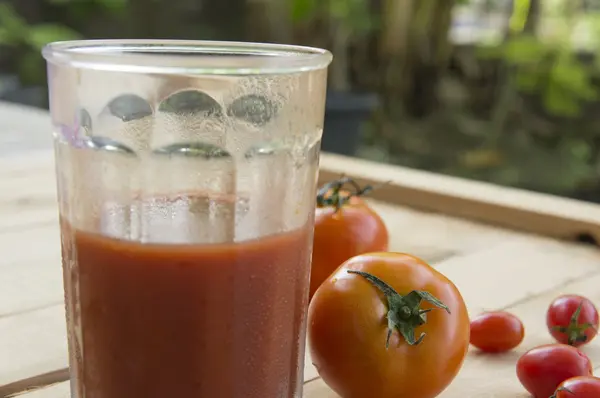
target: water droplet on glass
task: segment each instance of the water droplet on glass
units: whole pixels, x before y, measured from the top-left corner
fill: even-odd
[[[271,156],[275,155],[279,151],[287,151],[286,147],[282,144],[278,142],[265,142],[252,146],[243,154],[246,159],[250,159],[259,156]]]
[[[254,94],[249,94],[236,99],[228,106],[228,115],[256,125],[264,125],[270,121],[276,114],[278,110],[277,105],[266,97]]]
[[[155,154],[162,155],[170,155],[168,156],[178,155],[192,157],[201,157],[206,159],[219,158],[226,158],[232,156],[226,150],[218,146],[209,143],[195,142],[191,142],[189,143],[177,143],[158,148],[153,151]]]
[[[85,139],[86,146],[91,149],[104,151],[109,152],[117,152],[125,154],[135,154],[135,151],[127,146],[110,138],[98,136],[92,136]]]
[[[86,109],[82,108],[79,112],[79,116],[78,121],[80,128],[84,129],[85,133],[90,134],[92,130],[92,124],[93,124],[91,115],[89,113]]]
[[[153,111],[149,103],[139,96],[132,94],[123,94],[113,99],[107,106],[110,114],[120,119],[124,122],[140,119],[152,115]]]
[[[221,114],[221,106],[216,100],[209,95],[201,91],[195,90],[186,90],[173,94],[161,102],[159,106],[159,112],[166,112],[181,115],[190,115],[205,114],[212,115]]]
[[[188,90],[173,94],[161,102],[158,109],[152,140],[152,146],[164,148],[172,144],[195,142],[201,142],[224,147],[227,129],[223,124],[221,107],[217,101],[207,94],[197,90]],[[197,156],[201,150],[190,148],[192,156]]]
[[[93,133],[94,137],[100,137],[118,142],[123,146],[128,147],[136,152],[141,153],[148,148],[152,130],[153,120],[153,112],[149,103],[139,96],[132,94],[124,94],[114,98],[108,103],[100,113],[97,120],[94,124]]]

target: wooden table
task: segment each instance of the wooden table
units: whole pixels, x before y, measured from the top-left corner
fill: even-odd
[[[328,180],[344,172],[364,182],[377,183],[389,180],[394,182],[374,192],[371,203],[383,216],[391,232],[391,250],[413,253],[431,262],[457,284],[467,302],[471,314],[493,309],[507,309],[521,317],[526,327],[526,339],[518,349],[505,355],[485,356],[472,349],[459,377],[440,397],[526,397],[515,376],[514,361],[528,348],[551,341],[545,328],[544,312],[551,299],[561,293],[580,293],[600,304],[600,252],[596,246],[572,243],[575,238],[600,239],[600,208],[594,205],[558,198],[326,154],[322,159],[321,179]],[[65,328],[53,164],[47,114],[0,105],[0,279],[0,398],[16,394],[25,398],[69,398]],[[322,383],[307,357],[304,398],[332,398],[337,397]],[[584,349],[600,371],[600,338]],[[34,125],[37,131],[22,131]]]

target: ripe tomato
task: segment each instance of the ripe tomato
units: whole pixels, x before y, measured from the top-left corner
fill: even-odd
[[[317,199],[317,207],[315,217],[314,240],[310,286],[310,298],[324,280],[328,277],[345,261],[354,256],[368,252],[387,251],[388,247],[388,231],[383,221],[378,214],[359,197],[372,190],[370,186],[361,189],[352,179],[344,178],[325,185],[319,192]],[[355,188],[354,192],[340,190],[346,182],[352,184]]]
[[[591,362],[587,356],[576,348],[568,345],[560,344],[551,344],[537,347],[525,353],[517,362],[517,375],[522,385],[536,398],[546,398],[551,396],[562,382],[573,377],[580,376],[592,376],[592,367]]]
[[[452,282],[420,259],[401,253],[372,253],[354,257],[340,266],[318,289],[310,305],[308,319],[309,343],[314,365],[325,382],[343,398],[363,398],[367,397],[388,398],[408,397],[431,398],[441,393],[455,377],[461,366],[469,346],[469,321],[466,307],[460,293]]]
[[[596,336],[599,325],[599,317],[597,309],[590,300],[584,297],[576,295],[564,295],[555,299],[550,305],[547,312],[546,321],[548,329],[551,334],[558,342],[575,346],[580,346],[590,342]]]
[[[568,379],[561,384],[555,393],[551,398],[596,398],[600,397],[600,378],[588,376],[581,376]]]
[[[518,346],[522,341],[524,337],[524,328],[522,322],[515,315],[502,311],[497,311],[480,314],[471,321],[470,330],[470,341],[472,345],[485,352],[496,353],[508,351]]]

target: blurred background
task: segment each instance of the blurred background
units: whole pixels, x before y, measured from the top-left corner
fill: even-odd
[[[80,38],[171,38],[257,41],[300,44],[327,48],[336,55],[330,71],[323,150],[446,174],[576,198],[600,203],[600,57],[600,0],[0,0],[0,100],[47,108],[45,66],[39,51],[46,42]]]

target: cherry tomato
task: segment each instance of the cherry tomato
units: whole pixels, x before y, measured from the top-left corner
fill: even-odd
[[[310,298],[324,280],[328,277],[344,262],[350,258],[357,255],[370,252],[387,251],[388,247],[388,231],[381,217],[359,197],[373,189],[369,186],[361,189],[352,179],[344,178],[327,184],[319,191],[317,198],[317,207],[315,217],[314,240],[310,286]],[[340,190],[346,184],[351,184],[356,189],[352,192]]]
[[[548,329],[551,334],[558,342],[575,346],[580,346],[589,343],[596,336],[599,325],[599,317],[597,309],[590,300],[584,297],[576,295],[564,295],[555,299],[550,305],[547,312],[546,321]]]
[[[600,378],[588,376],[573,377],[565,381],[560,385],[555,393],[551,398],[600,398]]]
[[[372,253],[354,257],[343,264],[321,285],[310,304],[308,317],[309,345],[314,365],[325,382],[343,398],[395,398],[404,397],[433,398],[442,392],[455,377],[463,363],[469,344],[469,319],[464,301],[454,284],[443,275],[418,258],[406,254],[392,253]]]
[[[522,322],[515,315],[502,311],[490,312],[481,314],[473,319],[470,326],[470,341],[472,345],[485,352],[496,353],[508,351],[518,346],[522,341],[524,337],[524,328]]]
[[[546,398],[551,396],[562,382],[573,377],[580,376],[592,376],[592,365],[590,359],[578,349],[569,345],[559,344],[551,344],[537,347],[525,353],[517,362],[517,376],[523,386],[536,398]]]

